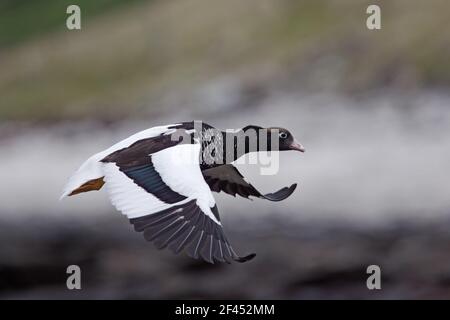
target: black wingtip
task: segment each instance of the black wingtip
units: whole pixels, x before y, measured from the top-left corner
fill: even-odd
[[[297,186],[297,183],[293,183],[290,187],[285,187],[273,193],[262,195],[263,198],[270,201],[281,201],[289,197],[295,190]]]
[[[254,253],[252,253],[246,256],[240,257],[235,258],[234,261],[241,263],[242,263],[252,260],[254,257],[255,259],[256,254]]]

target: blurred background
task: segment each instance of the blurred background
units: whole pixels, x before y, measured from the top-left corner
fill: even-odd
[[[0,267],[0,299],[199,298],[326,299],[335,298],[381,299],[450,298],[450,2],[445,0],[397,0],[393,1],[325,0],[216,0],[97,0],[0,0]],[[200,119],[218,128],[239,128],[249,124],[288,127],[306,148],[306,154],[282,153],[280,171],[276,176],[260,176],[257,165],[238,167],[259,190],[270,192],[298,181],[299,189],[284,202],[250,201],[217,194],[216,199],[228,237],[239,253],[257,252],[257,257],[247,264],[211,265],[157,249],[132,230],[128,220],[111,206],[104,191],[92,192],[58,202],[64,183],[86,158],[133,133],[152,126]],[[82,269],[82,290],[66,290],[66,268],[74,263]],[[77,3],[81,9],[81,30],[66,30],[66,7]],[[366,9],[371,3],[381,6],[381,30],[366,29]],[[366,268],[372,264],[381,266],[382,290],[368,290]]]

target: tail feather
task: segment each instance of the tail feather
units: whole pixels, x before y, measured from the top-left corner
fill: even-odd
[[[100,190],[105,183],[104,178],[103,180],[104,176],[100,178],[90,180],[83,184],[79,187],[71,192],[71,193],[67,195],[70,196],[85,192],[97,190]]]
[[[93,156],[83,163],[81,166],[70,178],[63,190],[63,194],[61,195],[60,200],[67,196],[70,196],[85,192],[102,189],[101,188],[105,183],[103,179],[104,175],[103,173],[102,164],[98,161],[104,156],[100,153]]]

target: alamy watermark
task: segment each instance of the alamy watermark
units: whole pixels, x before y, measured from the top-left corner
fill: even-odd
[[[77,5],[69,5],[66,10],[66,13],[70,15],[66,18],[66,27],[70,30],[80,30],[81,28],[81,10],[79,6]]]
[[[70,275],[68,276],[66,281],[66,285],[69,290],[73,290],[75,289],[80,290],[81,288],[81,268],[77,265],[71,265],[67,267],[66,272],[66,273]]]
[[[176,141],[182,144],[191,144],[193,143],[201,145],[201,150],[199,155],[195,153],[190,154],[193,158],[189,159],[185,159],[186,153],[175,154],[173,160],[175,164],[190,161],[208,166],[222,165],[234,163],[237,164],[256,164],[260,165],[260,173],[263,175],[275,175],[279,170],[280,132],[278,128],[270,128],[250,127],[244,130],[227,129],[223,131],[215,128],[207,127],[200,121],[194,121],[194,126],[192,130],[178,129],[169,132],[172,141]]]
[[[369,5],[366,10],[366,14],[370,14],[366,21],[366,25],[369,30],[380,30],[381,28],[381,8],[377,5]]]
[[[375,290],[373,289],[380,290],[381,288],[381,268],[377,265],[371,265],[367,267],[366,272],[366,273],[370,275],[367,279],[366,284],[367,288],[370,290]]]

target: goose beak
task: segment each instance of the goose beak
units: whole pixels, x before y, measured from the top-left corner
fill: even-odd
[[[299,143],[295,140],[294,141],[290,146],[290,149],[293,150],[303,152],[305,152],[305,148]]]

